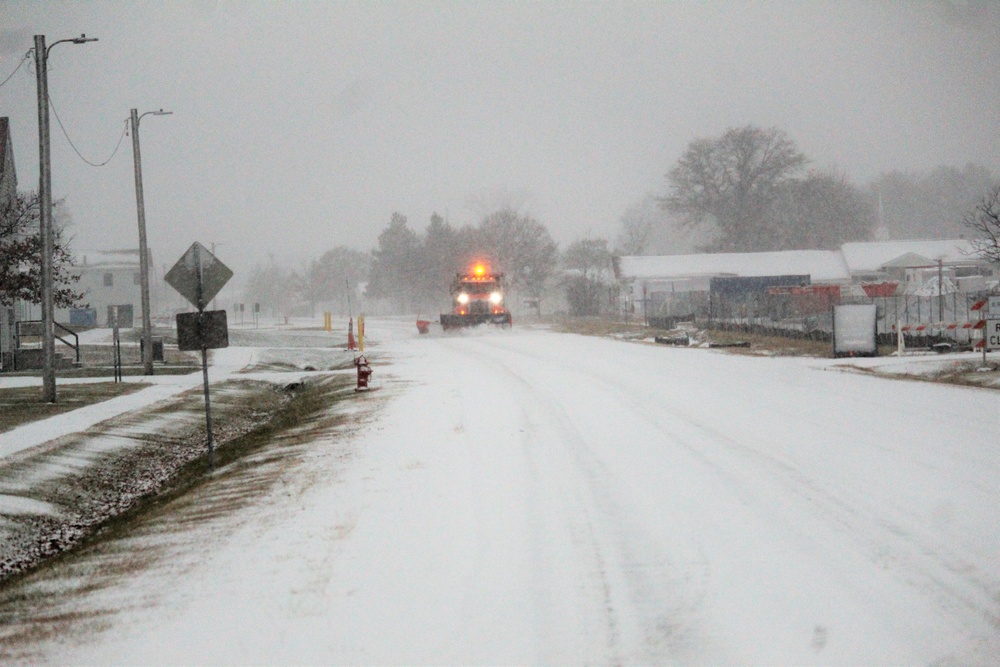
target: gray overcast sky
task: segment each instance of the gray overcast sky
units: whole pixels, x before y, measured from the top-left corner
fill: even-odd
[[[749,122],[787,131],[818,168],[837,167],[858,184],[891,169],[916,171],[977,161],[1000,173],[1000,2],[946,2],[464,3],[204,2],[41,2],[0,0],[0,81],[12,71],[39,33],[51,42],[85,33],[99,43],[57,46],[50,54],[50,96],[74,143],[90,161],[105,161],[120,136],[130,108],[172,110],[173,117],[144,117],[140,128],[149,235],[158,268],[172,263],[192,241],[220,244],[217,255],[238,271],[268,257],[299,263],[339,244],[369,250],[396,209],[421,231],[435,209],[456,225],[478,222],[477,203],[511,197],[545,224],[562,245],[587,236],[613,238],[623,209],[647,193],[664,191],[664,175],[691,141]],[[106,168],[89,168],[73,152],[52,116],[53,190],[66,198],[74,219],[75,249],[137,247],[131,147],[128,138]],[[38,187],[36,87],[32,68],[26,65],[0,91],[0,115],[10,116],[20,188]]]

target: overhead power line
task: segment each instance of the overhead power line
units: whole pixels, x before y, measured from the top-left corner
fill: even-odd
[[[116,155],[128,131],[128,121],[125,121],[122,132],[117,144],[109,157],[104,161],[99,163],[89,160],[79,151],[70,138],[62,122],[50,96],[49,99],[49,106],[51,107],[63,134],[74,151],[85,163],[93,167],[102,167],[109,163]]]
[[[1,87],[8,83],[30,57],[32,50],[29,49],[21,60],[11,74],[4,79],[0,84],[0,88]]]
[[[128,120],[125,121],[122,133],[114,149],[109,157],[102,162],[95,162],[88,159],[79,151],[69,136],[67,131],[60,118],[57,110],[52,100],[51,95],[48,95],[48,103],[54,114],[58,124],[65,138],[75,153],[87,164],[94,167],[102,167],[109,163],[115,156],[120,148],[125,137],[128,131]],[[24,56],[15,69],[0,85],[1,86],[7,83],[16,74],[26,61],[30,61],[34,65],[34,58],[31,58],[35,49],[29,49]]]

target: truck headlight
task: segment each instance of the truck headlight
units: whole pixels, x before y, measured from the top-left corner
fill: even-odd
[[[501,293],[497,291],[490,293],[489,300],[494,305],[501,303],[503,297]]]
[[[469,294],[462,292],[457,297],[457,301],[461,304],[467,304],[469,301]]]

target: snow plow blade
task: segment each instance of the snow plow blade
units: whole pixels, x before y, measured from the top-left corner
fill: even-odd
[[[501,313],[495,314],[486,313],[482,314],[470,314],[466,315],[448,314],[440,314],[440,322],[444,330],[472,327],[484,324],[490,324],[498,326],[502,328],[508,328],[512,326],[512,320],[509,313]]]

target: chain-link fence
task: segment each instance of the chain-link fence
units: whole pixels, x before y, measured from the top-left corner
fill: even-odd
[[[973,309],[987,298],[987,293],[953,291],[939,295],[898,294],[870,297],[859,285],[809,285],[807,277],[785,276],[779,281],[769,278],[713,280],[709,291],[680,293],[650,292],[644,304],[646,324],[659,328],[671,328],[681,321],[696,321],[703,326],[790,337],[828,340],[833,330],[832,306],[844,304],[874,304],[877,308],[877,332],[880,344],[895,344],[897,334],[901,332],[908,347],[924,347],[947,341],[961,347],[974,344],[980,335],[976,325],[981,319],[981,309]]]

